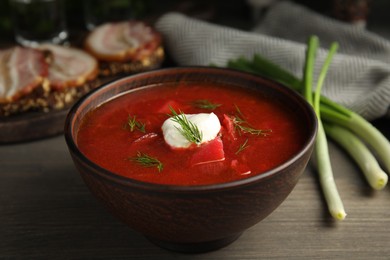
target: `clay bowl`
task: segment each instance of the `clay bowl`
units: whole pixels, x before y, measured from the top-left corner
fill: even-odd
[[[65,136],[68,147],[75,165],[92,194],[114,215],[136,231],[140,232],[156,244],[167,249],[184,252],[203,252],[217,249],[227,245],[239,237],[242,232],[260,222],[278,207],[292,191],[302,173],[311,155],[317,129],[316,117],[310,105],[296,93],[278,83],[253,75],[226,69],[194,67],[157,70],[126,77],[109,83],[88,94],[72,107],[66,119]],[[291,113],[298,114],[302,124],[306,126],[305,142],[301,150],[284,163],[269,171],[249,178],[226,183],[198,186],[180,186],[152,184],[122,177],[100,167],[85,157],[78,148],[76,139],[80,123],[87,112],[114,97],[128,90],[145,86],[179,81],[213,82],[236,85],[257,89],[270,95],[275,99],[279,99],[291,107]]]

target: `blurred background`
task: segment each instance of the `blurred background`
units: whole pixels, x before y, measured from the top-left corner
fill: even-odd
[[[178,11],[197,18],[242,29],[250,29],[256,20],[261,18],[261,14],[267,9],[255,10],[250,6],[255,2],[258,4],[267,4],[277,0],[249,0],[245,1],[233,0],[199,0],[195,1],[181,0],[112,0],[120,6],[130,6],[131,10],[129,16],[151,22],[155,21],[161,14],[171,11]],[[386,0],[323,0],[319,1],[299,0],[295,1],[325,15],[349,22],[354,22],[363,20],[367,29],[383,35],[390,35],[390,19],[388,13],[390,9],[390,1]],[[86,12],[86,4],[89,0],[65,0],[66,16],[67,24],[70,34],[70,39],[77,36],[79,32],[88,30],[85,20]],[[0,33],[2,41],[13,41],[13,24],[10,9],[10,4],[8,0],[0,1]]]

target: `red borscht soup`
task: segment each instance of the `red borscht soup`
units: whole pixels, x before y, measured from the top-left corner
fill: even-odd
[[[78,147],[85,156],[100,166],[120,176],[146,182],[174,185],[203,185],[228,182],[263,173],[283,163],[299,151],[303,146],[305,130],[299,118],[281,101],[276,101],[258,91],[239,87],[202,83],[168,84],[134,89],[105,103],[88,113],[81,124],[77,137]],[[179,118],[186,119],[186,115],[211,114],[212,112],[219,120],[220,128],[214,139],[201,143],[193,143],[187,147],[174,147],[167,143],[162,128],[165,121]],[[182,135],[185,126],[175,127]]]

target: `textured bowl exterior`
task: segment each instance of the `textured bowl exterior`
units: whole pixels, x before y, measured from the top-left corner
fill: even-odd
[[[139,189],[111,181],[100,176],[96,170],[88,167],[83,161],[76,157],[73,158],[81,175],[91,191],[99,200],[103,202],[112,213],[135,230],[149,237],[165,241],[170,241],[180,243],[197,243],[216,240],[235,235],[240,233],[259,222],[267,216],[282,203],[294,187],[303,171],[309,157],[308,152],[293,164],[274,175],[256,182],[231,188],[222,189],[217,191],[207,190],[196,192],[156,191]]]
[[[110,212],[132,228],[158,243],[176,245],[170,249],[181,250],[180,245],[187,246],[181,251],[187,251],[215,241],[219,241],[231,242],[244,231],[259,222],[270,214],[283,202],[293,189],[304,170],[312,152],[317,126],[315,114],[309,105],[298,95],[292,91],[274,82],[252,75],[231,70],[211,68],[194,67],[167,69],[144,73],[117,80],[106,85],[91,93],[79,101],[71,110],[66,120],[65,129],[65,136],[73,161],[92,194],[97,198],[108,208]],[[291,106],[291,112],[299,114],[303,124],[307,126],[307,139],[303,149],[287,162],[272,170],[262,174],[245,179],[227,183],[199,186],[177,186],[146,183],[121,177],[101,168],[90,161],[77,149],[76,138],[79,125],[84,115],[92,109],[107,100],[119,94],[138,87],[175,82],[183,84],[188,81],[230,84],[252,88],[259,88],[272,98],[281,100]],[[207,247],[203,250],[212,250],[225,245],[221,242]]]

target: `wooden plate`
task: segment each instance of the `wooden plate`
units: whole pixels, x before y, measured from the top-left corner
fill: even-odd
[[[13,115],[8,118],[0,117],[0,144],[16,143],[30,141],[49,137],[61,134],[63,133],[64,127],[65,119],[73,103],[67,105],[64,109],[58,110],[53,110],[49,112],[26,112],[19,115]],[[95,80],[92,89],[100,86],[118,77],[122,77],[119,75],[115,76],[102,77]]]
[[[63,133],[65,119],[68,112],[69,108],[61,110],[48,112],[47,113],[41,112],[31,112],[20,115],[13,116],[9,118],[4,119],[0,119],[0,144],[14,143],[34,140],[48,137],[58,135]]]

